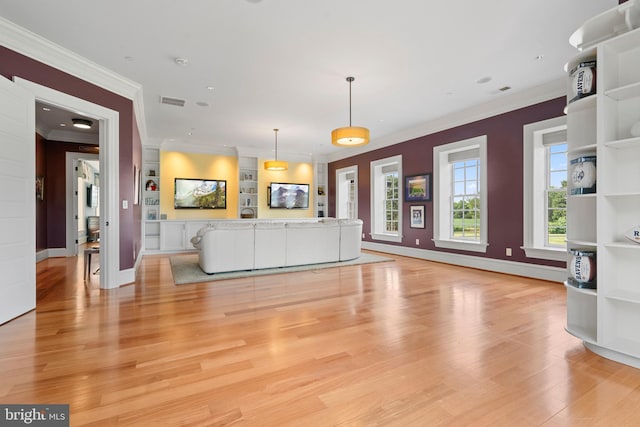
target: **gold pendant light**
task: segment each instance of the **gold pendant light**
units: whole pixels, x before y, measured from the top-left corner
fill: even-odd
[[[347,77],[347,82],[349,82],[349,126],[335,129],[331,132],[332,140],[332,144],[338,146],[346,146],[350,147],[366,145],[369,141],[369,129],[362,127],[355,127],[351,125],[351,83],[356,79],[353,77]]]
[[[286,171],[288,168],[288,163],[285,161],[279,161],[277,154],[277,135],[278,129],[273,129],[275,133],[275,160],[265,161],[264,164],[264,169],[271,171]]]

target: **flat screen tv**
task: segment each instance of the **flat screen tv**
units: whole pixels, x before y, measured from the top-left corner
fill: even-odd
[[[93,184],[89,184],[87,187],[87,196],[86,200],[88,208],[89,207],[98,207],[99,199],[99,187]]]
[[[272,182],[270,186],[270,208],[278,208],[293,209],[298,208],[307,209],[309,206],[309,184],[278,183]]]
[[[226,180],[213,180],[185,178],[175,178],[174,189],[174,209],[226,209]]]

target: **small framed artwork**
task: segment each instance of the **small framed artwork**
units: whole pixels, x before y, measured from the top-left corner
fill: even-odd
[[[154,207],[153,209],[148,209],[147,216],[147,220],[157,220],[157,211]]]
[[[44,199],[44,176],[36,176],[35,180],[36,200],[43,201]]]
[[[421,228],[421,229],[425,228],[424,210],[424,206],[410,206],[410,213],[411,217],[410,222],[410,228]]]
[[[426,173],[418,175],[405,176],[405,201],[409,202],[424,201],[431,201],[432,187],[432,173]]]

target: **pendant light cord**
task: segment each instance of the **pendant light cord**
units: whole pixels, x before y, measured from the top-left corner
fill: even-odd
[[[277,162],[278,158],[278,150],[277,135],[278,129],[274,129],[275,135],[275,159]]]
[[[354,77],[347,77],[347,79],[346,79],[349,83],[349,127],[352,127],[352,106],[351,88],[351,84],[354,80]]]

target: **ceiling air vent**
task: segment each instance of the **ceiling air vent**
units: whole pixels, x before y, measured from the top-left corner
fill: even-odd
[[[160,101],[161,104],[171,105],[180,107],[184,107],[184,106],[186,102],[185,100],[167,97],[161,96]]]

